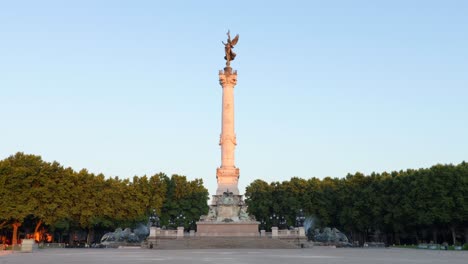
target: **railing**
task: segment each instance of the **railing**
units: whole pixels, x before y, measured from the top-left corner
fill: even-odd
[[[297,237],[299,234],[298,230],[278,230],[278,237],[280,238],[293,237]]]
[[[281,238],[295,238],[300,236],[300,233],[298,229],[291,230],[285,229],[281,229],[283,230],[277,230],[277,232],[266,232],[263,230],[260,231],[260,237],[270,238],[274,237]]]
[[[40,248],[65,248],[66,246],[66,244],[64,243],[39,243],[38,246]]]
[[[303,232],[296,228],[292,230],[284,229],[278,230],[276,229],[271,232],[265,232],[265,230],[261,230],[259,233],[259,237],[270,238],[296,238],[300,236],[305,236]],[[155,237],[164,238],[174,238],[193,237],[197,236],[195,231],[191,230],[188,232],[182,229],[176,230],[164,230],[158,228],[155,233]]]
[[[159,235],[157,232],[156,236],[159,237],[175,237],[173,238],[177,237],[177,230],[160,230]]]

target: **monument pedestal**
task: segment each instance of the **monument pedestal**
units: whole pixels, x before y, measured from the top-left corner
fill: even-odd
[[[231,192],[225,192],[221,195],[213,195],[212,202],[208,215],[202,216],[197,224],[197,236],[206,237],[259,237],[259,232],[258,230],[259,222],[255,221],[254,217],[249,216],[247,212],[247,207],[243,200],[242,195],[237,195]]]
[[[204,237],[258,237],[259,235],[258,227],[259,223],[255,221],[250,222],[233,222],[229,223],[223,222],[197,222],[197,236]]]

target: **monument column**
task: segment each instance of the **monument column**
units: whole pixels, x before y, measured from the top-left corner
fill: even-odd
[[[232,67],[228,66],[219,72],[219,80],[223,90],[222,103],[222,126],[219,144],[221,147],[221,167],[217,169],[217,177],[218,187],[216,193],[217,195],[221,195],[225,192],[231,192],[236,195],[239,195],[238,185],[239,169],[235,167],[234,153],[236,144],[236,139],[234,127],[234,88],[237,83],[237,72],[233,72]]]
[[[237,72],[230,67],[230,62],[237,56],[232,50],[237,43],[239,38],[238,33],[232,41],[229,30],[227,34],[228,40],[225,44],[225,53],[226,67],[219,72],[219,81],[222,88],[222,113],[221,132],[219,144],[221,147],[221,165],[217,170],[216,174],[218,185],[215,195],[212,196],[212,202],[208,214],[200,217],[200,221],[197,222],[197,236],[202,236],[214,237],[218,236],[229,237],[258,237],[259,233],[258,230],[259,222],[255,221],[255,218],[247,213],[247,206],[243,200],[243,196],[239,194],[238,184],[239,174],[239,169],[235,167],[235,161],[234,156],[236,144],[236,138],[234,126],[234,88],[237,83]]]

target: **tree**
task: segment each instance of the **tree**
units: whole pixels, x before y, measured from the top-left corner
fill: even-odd
[[[10,222],[11,222],[13,228],[12,241],[13,245],[17,244],[18,233],[18,229],[22,224],[26,217],[34,213],[34,204],[30,203],[30,199],[34,194],[31,189],[31,186],[35,184],[41,169],[42,163],[42,159],[38,156],[24,154],[20,152],[12,156],[11,156],[4,160],[0,161],[0,176],[3,189],[0,190],[2,199],[0,199],[0,214],[2,218]]]
[[[262,180],[256,180],[246,187],[246,191],[245,196],[246,197],[245,201],[248,207],[248,214],[255,216],[258,221],[267,221],[271,212],[272,205],[273,201],[272,194],[272,186]]]
[[[209,208],[207,204],[208,196],[209,194],[207,189],[203,185],[203,180],[197,179],[188,182],[185,176],[173,174],[170,179],[166,177],[164,180],[167,187],[166,198],[162,206],[161,215],[161,221],[163,225],[170,225],[171,221],[174,224],[181,224],[186,227],[190,226],[194,222],[198,220],[200,216],[206,214]],[[180,219],[180,215],[186,218]],[[175,223],[175,221],[179,221],[181,223]]]

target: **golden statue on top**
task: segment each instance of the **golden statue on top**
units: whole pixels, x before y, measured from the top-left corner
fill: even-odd
[[[228,29],[227,36],[228,36],[227,43],[222,42],[225,46],[225,55],[224,59],[227,61],[226,64],[227,67],[230,67],[230,61],[234,60],[236,56],[236,52],[235,54],[232,50],[237,43],[239,38],[239,35],[237,34],[234,39],[231,40],[230,33],[230,32]]]

